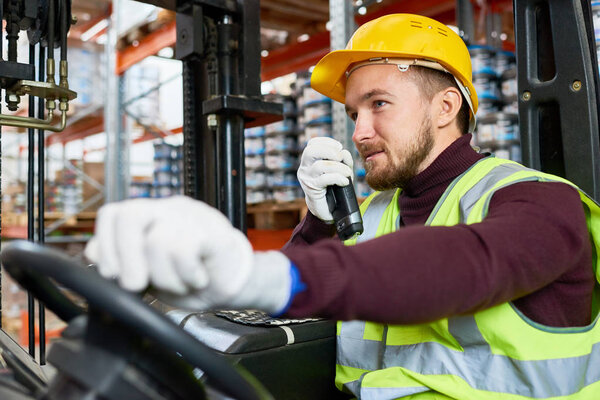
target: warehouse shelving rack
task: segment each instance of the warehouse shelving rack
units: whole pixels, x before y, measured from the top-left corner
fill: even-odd
[[[325,30],[313,33],[307,40],[295,42],[272,50],[262,60],[261,77],[264,82],[292,72],[305,70],[314,64],[331,49],[343,48],[355,27],[379,16],[397,12],[415,13],[430,16],[443,22],[452,23],[456,20],[456,1],[440,0],[427,0],[417,1],[407,0],[387,1],[373,12],[362,15],[355,15],[351,2],[343,0],[331,0],[329,5],[331,18],[331,31]],[[113,57],[113,65],[107,65],[107,70],[113,73],[109,77],[109,87],[118,89],[123,75],[130,67],[147,57],[154,55],[163,48],[174,46],[177,38],[176,24],[174,20],[165,23],[137,40],[136,45],[130,44],[118,49],[116,33],[112,27],[116,24],[113,8],[120,6],[117,0],[112,2],[106,13],[95,17],[73,34],[73,38],[77,38],[85,28],[107,18],[111,21],[107,27],[96,33],[95,38],[106,33],[109,39],[106,44],[106,54]],[[75,115],[69,126],[60,134],[47,135],[46,145],[64,144],[106,131],[122,132],[123,128],[121,124],[123,103],[119,98],[119,90],[113,90],[113,95],[106,106],[107,110],[95,109],[84,115]],[[107,151],[114,157],[109,156],[107,168],[107,201],[116,200],[124,197],[127,177],[122,174],[127,168],[121,168],[126,161],[126,155],[129,145],[172,135],[181,134],[184,127],[166,130],[146,125],[144,134],[130,143],[122,138],[112,143],[115,147],[91,149],[86,151]],[[351,124],[347,119],[342,105],[334,104],[332,108],[333,136],[350,148]],[[488,2],[492,11],[512,8],[512,2],[507,0],[496,0]],[[113,180],[108,174],[116,175]],[[110,83],[111,77],[116,82]],[[166,2],[155,2],[159,5]]]
[[[387,13],[406,12],[428,15],[441,20],[451,22],[454,18],[456,2],[444,0],[406,1],[394,1],[379,8],[374,12],[363,15],[355,15],[351,2],[340,0],[331,0],[330,5],[330,13],[332,17],[331,32],[327,31],[314,33],[307,40],[283,46],[269,52],[267,56],[262,58],[261,76],[263,81],[270,80],[288,73],[307,69],[331,49],[344,47],[356,24],[348,22],[354,20],[358,25]],[[176,23],[172,21],[138,40],[135,46],[131,45],[116,51],[114,70],[117,81],[129,67],[149,56],[154,55],[162,48],[174,45],[176,40]],[[84,138],[89,135],[108,129],[105,115],[90,120],[83,129],[74,125],[62,135],[50,140],[63,143]],[[351,126],[346,117],[343,108],[339,104],[333,106],[334,137],[350,146]],[[147,127],[146,133],[134,142],[140,142],[183,132],[182,127],[167,131]],[[118,158],[110,164],[122,164],[123,155],[130,143],[121,142],[120,148],[111,152]],[[122,173],[122,168],[112,168],[113,172]],[[106,200],[111,201],[110,194]],[[114,121],[111,126],[117,127]],[[107,177],[108,185],[111,179]],[[113,106],[113,110],[120,108]],[[126,178],[122,176],[117,180]],[[122,183],[116,183],[122,187]]]

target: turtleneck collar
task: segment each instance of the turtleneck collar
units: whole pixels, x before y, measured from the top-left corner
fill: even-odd
[[[470,145],[472,134],[464,134],[444,150],[426,169],[410,180],[399,197],[399,202],[403,225],[423,224],[450,183],[477,161],[485,157],[485,155],[477,153]]]

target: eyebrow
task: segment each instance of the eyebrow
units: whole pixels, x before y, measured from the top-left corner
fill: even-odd
[[[361,96],[360,101],[361,102],[368,100],[373,97],[379,95],[384,95],[393,96],[393,94],[383,89],[374,89],[366,93]],[[345,109],[345,110],[347,114],[350,110],[350,109],[346,104]]]

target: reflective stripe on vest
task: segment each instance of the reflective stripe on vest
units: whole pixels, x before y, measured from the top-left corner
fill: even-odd
[[[353,340],[341,334],[338,338],[338,348],[349,349],[338,354],[338,364],[354,368],[365,369],[370,371],[394,367],[400,367],[413,371],[418,370],[420,374],[435,375],[451,374],[462,378],[474,389],[539,398],[564,396],[577,392],[581,387],[600,381],[600,368],[589,368],[590,365],[600,366],[600,344],[596,343],[590,356],[546,360],[524,361],[512,359],[506,356],[492,354],[489,346],[481,334],[472,315],[448,319],[450,331],[463,347],[464,352],[450,350],[442,344],[431,342],[400,346],[387,345],[383,359],[380,361],[381,341],[363,341],[359,344],[360,334],[356,329]],[[430,360],[425,365],[422,360]],[[480,367],[474,365],[475,359]],[[495,376],[502,379],[491,379]]]
[[[460,198],[460,208],[459,208],[461,217],[460,220],[461,224],[466,222],[470,213],[477,201],[481,199],[483,195],[494,183],[510,176],[517,172],[523,171],[525,167],[517,164],[501,164],[493,169],[489,174],[479,181],[464,195]]]
[[[598,317],[590,326],[581,328],[549,328],[547,333],[542,326],[540,331],[552,340],[577,339],[580,347],[584,347],[582,355],[559,357],[525,359],[512,357],[491,346],[480,329],[478,322],[493,333],[488,320],[501,324],[519,313],[519,321],[527,320],[509,302],[469,316],[452,317],[434,326],[434,331],[441,334],[441,340],[429,339],[429,324],[424,325],[418,343],[393,344],[391,332],[396,339],[407,327],[382,325],[377,329],[374,323],[359,321],[342,322],[339,330],[337,352],[338,373],[336,384],[347,388],[359,398],[372,400],[391,399],[420,394],[427,398],[438,392],[442,398],[477,399],[516,399],[567,396],[580,399],[600,399],[600,329],[597,325]],[[486,157],[451,184],[440,200],[447,203],[435,207],[428,222],[442,221],[479,222],[487,211],[487,204],[498,186],[529,180],[556,181],[568,183],[564,179],[547,175],[511,162]],[[377,216],[382,220],[395,191],[377,193],[364,211],[364,215]],[[361,241],[373,238],[379,227],[371,218],[368,223],[372,226],[361,235]],[[476,181],[464,183],[486,168],[490,169]],[[598,224],[599,210],[594,208],[594,220],[588,223]],[[588,207],[598,207],[588,198],[583,203]],[[443,214],[458,213],[458,218]],[[458,194],[453,188],[461,186]],[[476,214],[470,215],[475,209],[479,210]],[[584,349],[589,345],[591,352]],[[598,244],[594,237],[596,249]]]
[[[377,193],[371,201],[368,207],[363,214],[363,233],[357,237],[356,242],[359,243],[375,237],[381,220],[384,213],[394,196],[396,190],[390,190]]]
[[[424,386],[416,386],[414,387],[402,387],[380,388],[370,388],[362,393],[359,398],[363,400],[395,399],[429,391],[430,389]],[[353,393],[358,393],[360,390],[362,379],[365,375],[364,373],[361,378],[346,385],[349,390]]]

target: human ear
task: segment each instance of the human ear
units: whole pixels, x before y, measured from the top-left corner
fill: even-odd
[[[449,87],[438,93],[437,97],[440,105],[439,112],[437,118],[437,124],[438,128],[444,128],[453,122],[457,117],[462,105],[462,96],[458,89],[451,87]]]

